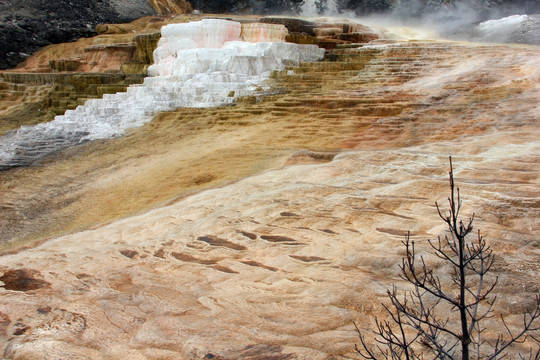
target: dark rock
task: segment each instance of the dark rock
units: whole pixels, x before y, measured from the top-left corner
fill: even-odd
[[[337,40],[333,39],[326,39],[322,38],[324,39],[317,39],[316,44],[318,46],[327,50],[329,50],[336,49],[339,43],[340,44],[342,43]]]
[[[200,10],[205,13],[244,13],[267,14],[285,14],[298,13],[303,3],[302,0],[242,0],[191,0],[190,2],[194,9]]]
[[[274,24],[280,24],[285,26],[290,33],[304,33],[315,37],[315,32],[316,24],[310,21],[292,17],[262,17],[259,21],[263,23]]]
[[[343,33],[338,35],[338,39],[350,42],[357,43],[367,43],[373,40],[375,40],[380,39],[378,35],[374,33],[364,32],[353,32],[351,33]]]
[[[132,21],[142,16],[156,14],[146,0],[130,1],[117,0],[113,2],[94,0],[81,0],[77,1],[61,0],[50,1],[39,0],[14,1],[0,8],[0,31],[0,70],[14,67],[27,57],[20,54],[31,54],[43,46],[50,44],[75,41],[83,37],[96,36],[95,26],[101,23],[119,23]]]

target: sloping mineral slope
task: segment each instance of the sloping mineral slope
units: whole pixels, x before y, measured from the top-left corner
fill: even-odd
[[[464,214],[476,213],[476,223],[499,256],[494,273],[500,276],[498,314],[505,314],[510,324],[516,324],[539,290],[540,148],[539,124],[540,51],[533,47],[483,46],[438,42],[406,42],[390,44],[376,43],[354,50],[335,50],[327,60],[276,73],[272,81],[277,93],[261,98],[246,98],[233,107],[210,109],[184,109],[159,115],[154,121],[122,138],[79,146],[44,162],[38,167],[9,170],[1,174],[5,186],[1,187],[3,239],[31,239],[96,226],[90,230],[53,238],[39,246],[1,257],[0,338],[4,358],[41,359],[44,353],[54,358],[167,359],[354,359],[354,320],[365,330],[371,327],[373,316],[381,314],[386,291],[397,279],[404,235],[408,230],[424,251],[426,240],[445,233],[433,203],[446,204],[448,155],[454,155],[455,176],[464,199]],[[106,219],[109,225],[95,226]]]

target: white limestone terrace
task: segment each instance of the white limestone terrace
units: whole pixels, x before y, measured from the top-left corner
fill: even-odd
[[[324,56],[324,50],[314,45],[301,45],[283,42],[288,30],[281,25],[261,24],[241,24],[237,22],[217,19],[205,19],[200,21],[181,24],[171,24],[161,28],[162,36],[154,53],[155,64],[149,68],[149,76],[143,84],[130,86],[126,93],[108,94],[101,99],[88,100],[85,104],[56,117],[53,121],[32,126],[25,126],[0,138],[0,170],[29,164],[37,159],[69,146],[92,140],[110,138],[124,134],[126,130],[145,124],[161,111],[170,111],[183,107],[214,107],[233,103],[238,97],[251,94],[262,87],[272,71],[305,62],[319,61]]]

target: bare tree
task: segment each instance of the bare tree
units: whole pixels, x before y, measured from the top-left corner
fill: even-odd
[[[540,340],[530,334],[540,329],[540,296],[536,297],[535,306],[523,315],[523,320],[520,329],[511,328],[501,315],[499,328],[505,331],[493,337],[494,326],[483,320],[495,318],[493,309],[497,297],[492,295],[499,279],[486,276],[490,271],[495,259],[493,252],[479,232],[473,234],[474,215],[464,222],[460,217],[462,204],[459,191],[454,182],[451,156],[449,178],[450,185],[449,208],[445,213],[436,202],[437,213],[448,227],[446,236],[428,242],[435,256],[441,260],[446,269],[450,268],[450,276],[439,276],[441,270],[427,264],[424,256],[417,254],[415,244],[408,234],[403,242],[407,254],[402,260],[400,277],[410,285],[409,290],[398,291],[395,286],[387,292],[391,305],[383,305],[388,316],[387,320],[375,319],[374,346],[369,346],[364,335],[355,322],[360,341],[354,348],[362,358],[371,360],[388,359],[415,359],[490,360],[506,358],[510,346],[526,341],[527,336],[538,346]],[[531,350],[525,355],[520,353],[519,358],[540,359],[540,347],[535,351]]]

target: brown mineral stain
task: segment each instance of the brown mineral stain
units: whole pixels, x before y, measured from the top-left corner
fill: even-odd
[[[206,236],[202,236],[197,238],[198,241],[201,241],[206,243],[212,246],[223,247],[229,248],[233,250],[238,250],[238,251],[247,249],[246,247],[215,236],[208,235]]]
[[[39,271],[31,269],[24,269],[18,269],[8,270],[4,271],[2,276],[0,276],[0,280],[4,283],[3,287],[7,290],[20,291],[24,292],[34,290],[50,287],[50,283],[37,277],[41,275]]]

